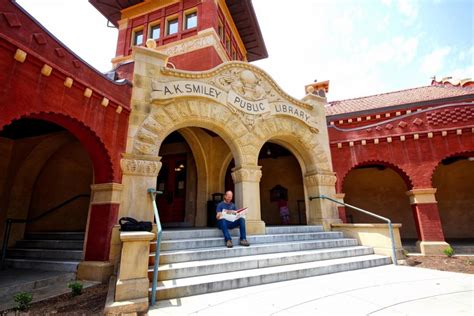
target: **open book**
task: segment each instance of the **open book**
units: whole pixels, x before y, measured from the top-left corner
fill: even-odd
[[[247,213],[247,208],[242,208],[234,211],[232,210],[223,210],[222,213],[222,218],[227,220],[233,222],[241,218],[245,218],[245,217]]]

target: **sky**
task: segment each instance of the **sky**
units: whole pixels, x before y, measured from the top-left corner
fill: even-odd
[[[330,80],[328,101],[353,98],[429,85],[432,77],[474,78],[474,0],[295,0],[291,1],[275,0],[252,0],[269,55],[269,58],[252,63],[270,74],[281,88],[291,96],[301,99],[304,95],[304,86],[315,81]],[[83,59],[103,73],[111,69],[110,59],[114,57],[118,31],[107,26],[107,20],[85,0],[16,0],[24,8],[52,33]]]

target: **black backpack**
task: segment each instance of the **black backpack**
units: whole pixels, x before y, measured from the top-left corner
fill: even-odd
[[[152,230],[152,222],[138,221],[136,219],[129,217],[121,217],[119,221],[120,227],[120,231],[144,231],[151,232]]]

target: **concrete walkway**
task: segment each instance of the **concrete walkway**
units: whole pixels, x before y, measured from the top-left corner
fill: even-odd
[[[474,275],[439,271],[412,267],[387,265],[379,267],[320,276],[220,292],[162,301],[150,310],[149,315],[241,315],[245,316],[256,315],[415,315],[474,315]]]

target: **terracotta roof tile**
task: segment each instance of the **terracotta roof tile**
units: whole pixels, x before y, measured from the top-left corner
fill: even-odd
[[[369,111],[389,107],[425,101],[442,99],[447,98],[470,95],[474,96],[474,87],[455,87],[450,85],[448,86],[426,86],[375,95],[351,99],[330,102],[326,107],[326,113],[328,116],[362,111]]]

